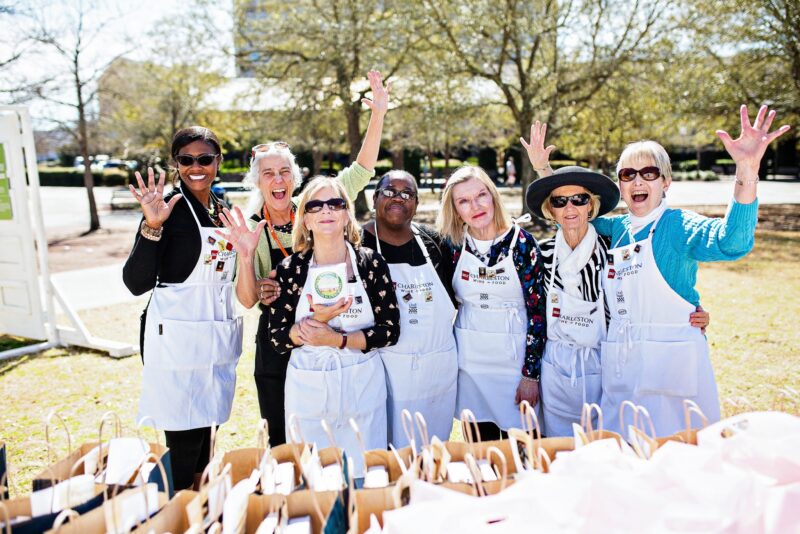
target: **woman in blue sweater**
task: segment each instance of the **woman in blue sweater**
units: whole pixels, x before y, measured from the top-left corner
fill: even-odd
[[[758,206],[756,197],[759,165],[768,144],[788,130],[788,125],[769,133],[776,112],[762,106],[751,126],[746,106],[741,106],[741,136],[734,140],[725,131],[716,131],[737,167],[733,197],[724,218],[707,218],[690,211],[667,207],[666,196],[672,180],[670,161],[665,148],[651,140],[630,144],[621,154],[617,167],[621,196],[629,209],[629,214],[593,220],[597,233],[611,237],[611,245],[602,283],[611,313],[607,341],[602,344],[602,406],[606,428],[620,432],[619,407],[623,401],[630,400],[647,408],[659,435],[668,435],[684,428],[682,401],[688,398],[696,402],[712,423],[720,418],[718,395],[706,340],[699,330],[687,324],[686,317],[700,303],[699,295],[695,288],[698,262],[737,260],[753,248]],[[547,164],[535,169],[541,175],[550,175],[552,171]],[[543,151],[545,158],[553,149],[552,145]]]

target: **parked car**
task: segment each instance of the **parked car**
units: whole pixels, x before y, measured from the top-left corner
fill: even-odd
[[[234,203],[241,204],[245,202],[253,188],[249,185],[242,182],[223,182],[218,178],[212,185],[211,190],[217,197],[225,201],[225,203],[232,207]]]

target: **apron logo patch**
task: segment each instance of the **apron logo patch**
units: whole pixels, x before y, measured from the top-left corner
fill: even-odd
[[[433,295],[432,291],[426,291],[425,294],[425,302],[432,302],[433,300]]]
[[[636,244],[636,246],[634,248],[634,252],[636,253],[640,252],[641,248],[642,248],[640,244]]]
[[[607,262],[609,266],[613,266],[614,264],[614,254],[612,253],[613,254],[609,254],[607,261]]]
[[[409,292],[410,293],[406,293],[402,298],[405,302],[408,302],[412,300],[413,298],[412,294]]]
[[[614,279],[616,275],[616,273],[615,269],[611,268],[613,269],[609,269],[608,274],[608,279]]]
[[[412,324],[418,324],[418,319],[410,319],[409,323]]]
[[[363,303],[363,299],[362,296],[355,296],[354,299],[355,304],[361,304]]]
[[[494,272],[497,274],[501,274],[505,273],[505,269],[503,268],[499,268]]]
[[[212,263],[213,258],[211,254],[208,254],[204,256],[204,264],[208,265]]]
[[[314,281],[314,289],[320,296],[326,299],[332,299],[338,296],[342,290],[343,286],[343,282],[339,275],[333,272],[322,272]]]
[[[489,296],[488,293],[480,293],[480,295],[479,299],[482,300],[489,300]]]
[[[617,291],[616,294],[616,299],[617,303],[624,303],[625,301],[623,291]]]
[[[560,308],[553,308],[552,312],[552,316],[557,318],[560,317]]]
[[[626,248],[627,249],[622,250],[622,260],[625,261],[629,260],[631,256],[631,254],[630,250]]]
[[[416,303],[410,303],[408,313],[411,314],[417,314],[418,312],[418,308]]]
[[[211,258],[212,260],[216,259],[217,255],[218,255],[218,251],[215,249],[211,251]]]
[[[625,309],[619,309],[618,312],[619,315],[625,315],[627,314],[627,310]]]
[[[551,301],[553,304],[557,304],[559,303],[559,299],[557,294],[555,293],[554,292],[551,296]]]
[[[487,271],[486,267],[480,267],[479,270],[479,277],[482,278],[486,278],[487,276]]]
[[[219,240],[217,243],[217,245],[219,249],[220,252],[226,250],[226,242],[223,240]]]
[[[222,281],[226,281],[228,277],[229,273],[227,272],[223,272],[221,278]]]
[[[469,272],[466,270],[462,270],[461,277],[462,280],[469,280],[470,276],[469,277]]]
[[[222,272],[224,269],[225,262],[223,261],[218,261],[216,265],[216,271],[218,272]]]
[[[208,238],[207,239],[209,244],[213,245],[216,243],[216,239],[212,236],[208,236]]]

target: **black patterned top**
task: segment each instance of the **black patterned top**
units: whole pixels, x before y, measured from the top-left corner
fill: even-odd
[[[373,310],[375,321],[373,326],[363,329],[367,345],[364,352],[397,344],[400,331],[400,314],[389,270],[385,260],[371,249],[364,247],[355,248],[358,272]],[[282,289],[280,294],[270,307],[270,341],[278,353],[286,353],[299,346],[294,344],[289,335],[291,328],[296,322],[296,311],[300,298],[306,297],[302,294],[313,254],[309,251],[293,254],[283,260],[276,268],[276,279]]]

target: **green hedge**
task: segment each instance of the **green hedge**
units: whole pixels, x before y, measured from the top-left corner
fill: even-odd
[[[38,168],[40,186],[84,187],[84,182],[83,171],[78,170],[71,168]],[[121,170],[109,170],[101,172],[93,172],[94,182],[94,186],[125,186],[131,183],[132,174]]]
[[[716,181],[720,179],[714,171],[696,171],[676,171],[672,173],[673,180],[678,181]]]

